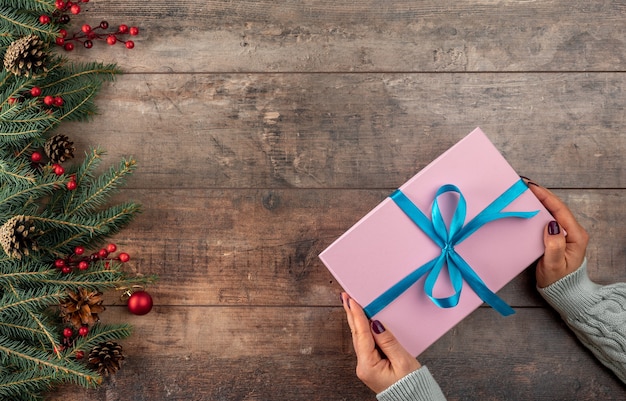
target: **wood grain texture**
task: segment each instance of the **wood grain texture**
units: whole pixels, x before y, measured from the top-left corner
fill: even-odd
[[[626,186],[624,170],[626,139],[620,128],[626,118],[626,77],[622,74],[581,74],[344,74],[126,75],[102,93],[98,101],[105,106],[94,122],[100,129],[86,132],[83,124],[67,125],[66,130],[74,136],[80,149],[95,143],[105,147],[115,159],[132,152],[141,167],[130,186],[144,188],[396,188],[474,128],[480,126],[517,171],[549,187],[582,188],[622,188]]]
[[[140,333],[125,342],[126,362],[122,371],[99,390],[78,392],[68,387],[51,397],[51,401],[63,400],[69,395],[94,400],[246,400],[375,400],[374,396],[354,375],[355,360],[343,310],[339,308],[286,307],[278,314],[273,308],[213,307],[157,307],[150,315],[134,319],[118,308],[107,312],[108,318],[130,320]],[[481,399],[494,400],[587,400],[596,399],[619,400],[623,395],[623,385],[582,348],[564,325],[549,311],[542,309],[524,309],[511,317],[503,318],[490,309],[481,308],[446,335],[422,355],[421,359],[436,376],[449,400]]]
[[[408,0],[364,1],[341,0],[275,1],[270,0],[173,2],[164,0],[146,2],[93,0],[85,7],[94,21],[106,18],[140,26],[142,34],[136,40],[137,45],[131,53],[110,49],[100,53],[99,57],[116,60],[130,72],[299,72],[479,71],[623,71],[626,51],[624,18],[626,6],[622,1],[553,0],[545,1],[480,0],[476,1],[430,0],[417,2]]]
[[[318,258],[318,254],[388,195],[390,191],[368,190],[219,190],[125,190],[121,197],[135,199],[143,204],[144,211],[119,239],[118,244],[135,255],[128,268],[140,273],[160,275],[160,281],[153,286],[153,292],[160,305],[223,305],[280,306],[337,305],[340,288]],[[626,272],[624,268],[626,227],[618,222],[626,220],[626,209],[623,205],[623,190],[562,190],[557,192],[572,207],[581,223],[590,230],[591,238],[588,252],[590,276],[598,282],[626,281]],[[515,306],[532,307],[545,305],[534,289],[534,269],[531,268],[503,289],[500,294]]]
[[[104,321],[130,321],[136,333],[123,343],[128,357],[123,369],[98,390],[83,391],[69,385],[50,395],[49,401],[194,400],[375,400],[373,393],[356,379],[350,333],[338,301],[339,286],[316,256],[387,195],[478,125],[519,172],[552,189],[568,203],[591,237],[588,253],[590,277],[601,283],[626,281],[625,206],[626,93],[624,1],[430,0],[334,0],[275,1],[263,0],[174,2],[170,1],[93,0],[83,5],[83,17],[94,26],[101,19],[140,27],[134,50],[97,44],[92,50],[78,49],[70,55],[74,60],[116,62],[128,73],[104,88],[97,100],[101,112],[90,124],[70,123],[62,128],[75,142],[78,153],[98,144],[109,152],[105,165],[131,154],[140,167],[116,199],[141,201],[145,211],[113,240],[133,257],[126,269],[138,274],[158,274],[161,280],[149,289],[155,300],[154,312],[142,317],[130,316],[115,293],[109,294]],[[623,400],[624,386],[586,351],[536,292],[532,266],[499,292],[519,313],[504,320],[488,307],[480,308],[421,355],[450,400]]]

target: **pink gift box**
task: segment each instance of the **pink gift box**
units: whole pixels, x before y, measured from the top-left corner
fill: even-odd
[[[377,206],[320,254],[320,258],[348,294],[364,307],[371,303],[390,288],[421,266],[442,254],[442,248],[407,216],[391,198],[387,198]],[[449,183],[459,188],[467,203],[466,224],[521,179],[480,129],[476,129],[427,166],[399,188],[430,220],[433,202],[440,187]],[[534,217],[526,218],[509,217],[487,223],[453,248],[494,293],[499,290],[544,253],[543,231],[546,224],[553,219],[549,213],[528,189],[506,206],[502,212],[538,212]],[[417,282],[371,317],[382,322],[398,339],[411,354],[417,356],[484,302],[464,280],[457,306],[445,308],[436,305],[426,293],[424,287],[425,277],[421,277]],[[454,193],[446,193],[436,198],[447,227],[460,197]],[[443,298],[454,294],[445,266],[433,289],[433,297]]]

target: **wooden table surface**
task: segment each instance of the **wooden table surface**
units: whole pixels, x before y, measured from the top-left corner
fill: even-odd
[[[112,165],[127,154],[136,157],[139,168],[118,197],[140,201],[145,210],[115,241],[134,257],[129,269],[140,274],[158,274],[161,280],[149,289],[157,304],[148,316],[133,316],[112,296],[104,321],[127,321],[135,326],[134,336],[123,342],[128,360],[121,371],[96,391],[67,386],[49,396],[49,400],[375,400],[374,395],[354,376],[355,358],[336,283],[316,255],[396,188],[475,127],[480,126],[519,173],[530,177],[563,197],[592,236],[588,251],[590,276],[601,284],[626,280],[625,135],[626,111],[626,1],[580,0],[529,1],[497,0],[359,0],[116,1],[94,0],[83,6],[82,19],[95,25],[102,19],[141,27],[133,51],[101,44],[71,53],[73,59],[115,62],[127,73],[100,92],[100,114],[90,123],[71,123],[64,127],[81,152],[94,144],[109,150],[106,162]],[[480,308],[419,357],[437,378],[449,400],[624,400],[625,387],[584,349],[558,317],[536,293],[532,266],[498,293],[518,310],[516,315],[504,319],[488,307]]]

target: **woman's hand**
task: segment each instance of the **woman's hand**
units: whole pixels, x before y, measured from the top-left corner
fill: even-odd
[[[341,297],[343,305],[352,334],[353,343],[357,358],[356,375],[362,381],[372,390],[378,394],[405,376],[421,367],[418,361],[403,348],[390,331],[386,330],[380,322],[375,320],[370,323],[360,305],[347,294],[342,292]]]
[[[541,288],[547,287],[580,267],[584,260],[588,241],[588,235],[584,228],[578,223],[570,210],[560,199],[547,189],[537,185],[531,181],[529,188],[542,203],[556,220],[549,223],[544,230],[544,236],[545,252],[543,257],[539,260],[536,271],[537,285]],[[563,228],[567,234],[565,235]]]

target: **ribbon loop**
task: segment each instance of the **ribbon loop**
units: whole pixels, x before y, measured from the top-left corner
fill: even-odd
[[[513,309],[487,287],[483,281],[462,257],[453,248],[466,239],[487,223],[505,218],[517,218],[528,219],[536,215],[539,211],[525,212],[501,212],[529,187],[520,179],[464,226],[467,211],[465,198],[458,187],[450,184],[441,186],[435,195],[431,211],[431,219],[427,218],[417,206],[399,189],[389,196],[411,220],[430,238],[441,248],[441,254],[415,270],[386,291],[364,308],[366,315],[371,318],[392,302],[425,275],[424,290],[433,303],[442,308],[450,308],[458,305],[464,280],[477,295],[501,314],[505,316],[515,313]],[[457,193],[458,199],[449,227],[446,225],[439,206],[438,197],[449,192]],[[433,288],[445,266],[454,291],[449,297],[439,298],[433,296]]]

